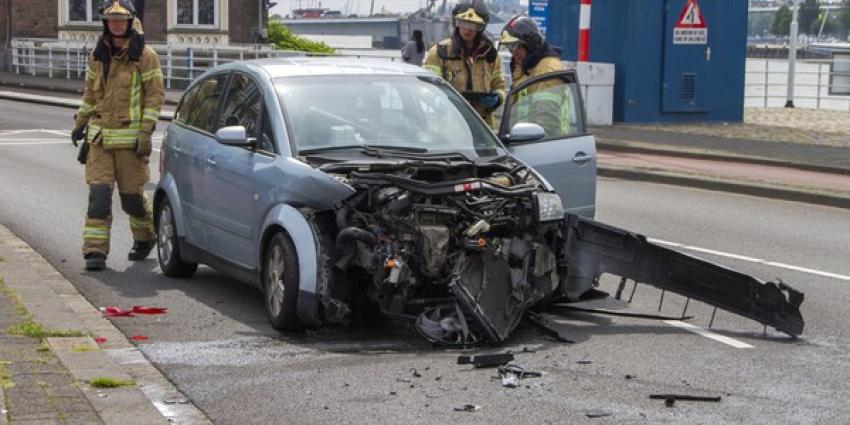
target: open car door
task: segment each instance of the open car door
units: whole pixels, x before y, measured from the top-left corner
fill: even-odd
[[[587,133],[581,93],[575,70],[565,70],[545,74],[531,78],[512,88],[507,96],[499,132],[500,138],[512,154],[539,172],[553,187],[560,196],[567,212],[591,219],[595,213],[596,179],[596,150],[594,137]]]

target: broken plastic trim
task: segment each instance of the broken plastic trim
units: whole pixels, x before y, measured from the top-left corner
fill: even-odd
[[[800,310],[805,294],[782,282],[763,282],[755,278],[728,268],[650,243],[644,236],[570,214],[566,220],[566,249],[568,274],[565,291],[568,298],[575,299],[586,290],[604,273],[609,273],[695,299],[772,327],[791,336],[799,336],[805,325]]]

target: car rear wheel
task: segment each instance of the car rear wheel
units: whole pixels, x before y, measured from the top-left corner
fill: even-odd
[[[303,326],[297,315],[297,299],[299,288],[299,274],[297,254],[293,243],[287,234],[282,232],[274,235],[269,242],[265,251],[263,275],[263,285],[265,305],[268,318],[272,326],[278,330],[301,330]]]
[[[160,268],[166,276],[173,277],[190,277],[196,272],[198,264],[183,261],[178,243],[173,211],[167,198],[164,198],[160,206],[158,214],[157,231],[157,251]]]

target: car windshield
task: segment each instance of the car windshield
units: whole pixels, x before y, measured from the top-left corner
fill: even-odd
[[[291,140],[299,153],[364,146],[423,152],[460,152],[477,156],[498,155],[501,146],[496,138],[457,93],[435,79],[410,76],[325,76],[321,77],[288,77],[275,80],[276,89],[285,112]]]

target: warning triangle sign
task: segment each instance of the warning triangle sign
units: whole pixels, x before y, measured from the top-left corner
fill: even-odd
[[[696,0],[688,0],[680,15],[674,28],[706,28],[706,22],[699,6]]]

